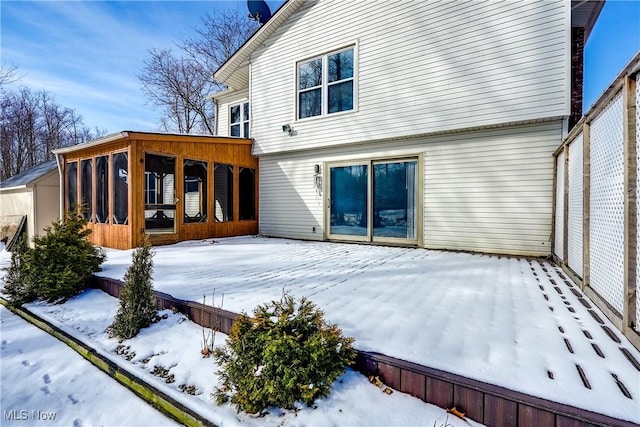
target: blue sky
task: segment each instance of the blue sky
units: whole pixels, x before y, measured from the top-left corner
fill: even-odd
[[[624,67],[640,49],[640,0],[607,0],[585,47],[584,105],[587,110],[597,99]]]
[[[36,90],[44,88],[63,106],[73,108],[83,117],[85,125],[105,129],[110,133],[126,130],[158,130],[159,112],[145,102],[137,77],[151,48],[172,48],[178,42],[197,37],[194,27],[199,27],[202,17],[216,9],[238,9],[241,14],[248,13],[245,1],[13,1],[2,0],[0,4],[2,61],[15,63],[24,77],[15,85],[24,85]],[[284,1],[269,1],[274,12]]]
[[[176,42],[195,37],[194,27],[200,24],[201,17],[217,8],[237,8],[242,13],[246,13],[246,1],[240,1],[21,1],[3,0],[0,4],[0,45],[2,61],[15,63],[24,76],[18,84],[28,86],[35,90],[44,88],[63,106],[73,108],[82,115],[87,126],[104,129],[111,133],[123,130],[158,130],[159,113],[146,103],[136,76],[140,73],[149,48],[171,48]],[[640,0],[614,1],[608,0],[585,49],[585,107],[590,106],[640,48]],[[268,1],[273,12],[282,4],[282,0]]]

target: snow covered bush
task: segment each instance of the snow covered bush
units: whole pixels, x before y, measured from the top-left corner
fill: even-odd
[[[9,287],[4,289],[15,304],[20,304],[39,298],[52,302],[62,302],[79,293],[87,287],[92,273],[99,271],[105,256],[104,251],[100,248],[94,247],[86,238],[92,231],[86,228],[87,221],[78,211],[65,213],[64,220],[55,222],[45,229],[45,235],[33,237],[34,248],[30,248],[25,244],[20,248],[15,260],[8,269]]]
[[[259,306],[255,309],[253,318],[243,314],[234,324],[229,334],[226,345],[215,349],[214,356],[221,368],[219,373],[222,385],[215,393],[218,404],[223,403],[229,399],[240,410],[256,414],[270,406],[292,409],[297,401],[311,406],[315,399],[328,396],[334,381],[344,372],[344,367],[353,363],[355,356],[352,346],[353,338],[344,337],[338,326],[325,322],[323,312],[310,301],[304,298],[297,300],[285,292],[280,300]]]
[[[150,325],[157,316],[157,307],[153,289],[152,277],[153,269],[153,254],[149,238],[145,235],[143,241],[143,245],[135,250],[132,256],[132,263],[125,274],[124,279],[125,283],[120,296],[120,305],[109,331],[110,335],[123,339],[128,339],[136,336],[141,329]]]

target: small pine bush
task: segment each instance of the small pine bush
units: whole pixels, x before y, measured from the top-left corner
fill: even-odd
[[[311,407],[315,399],[328,396],[334,381],[344,372],[345,365],[353,364],[355,356],[352,346],[353,338],[345,337],[337,326],[326,322],[322,311],[304,297],[298,301],[286,292],[280,300],[256,307],[253,319],[244,314],[235,321],[227,340],[227,345],[214,349],[214,357],[221,367],[219,374],[223,385],[215,391],[215,395],[219,405],[230,399],[237,409],[251,413],[257,413],[271,406],[294,410],[295,402],[302,402]]]
[[[120,305],[110,329],[110,334],[121,339],[128,339],[136,336],[141,329],[148,326],[155,320],[157,313],[156,301],[153,291],[152,275],[153,271],[153,253],[148,236],[144,235],[143,245],[135,250],[132,256],[132,263],[124,277],[125,284],[120,295]]]
[[[12,255],[12,261],[7,273],[5,290],[12,304],[19,305],[41,298],[51,302],[62,302],[86,289],[92,274],[98,271],[105,258],[104,250],[94,247],[86,238],[92,231],[86,228],[87,220],[77,211],[65,213],[64,220],[55,222],[45,229],[45,235],[33,237],[34,248],[29,248],[26,242],[22,241]]]
[[[31,255],[31,249],[28,245],[26,238],[20,237],[12,252],[10,266],[4,270],[7,272],[4,278],[5,285],[3,291],[7,296],[10,303],[15,306],[19,306],[27,302],[34,301],[37,297],[35,288],[29,284],[28,274],[29,259]]]
[[[34,246],[29,262],[29,280],[31,285],[35,287],[37,296],[50,302],[62,302],[86,289],[93,273],[100,271],[101,265],[105,258],[104,249],[93,246],[86,238],[92,231],[86,228],[87,221],[77,209],[65,213],[64,220],[55,222],[45,229],[45,236],[35,236],[33,240]]]

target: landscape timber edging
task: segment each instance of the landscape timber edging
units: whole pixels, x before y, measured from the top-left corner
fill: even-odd
[[[447,409],[455,407],[467,417],[481,423],[492,426],[514,426],[529,427],[533,426],[556,427],[589,427],[593,426],[640,427],[638,424],[526,394],[491,384],[381,354],[356,350],[357,354],[355,369],[366,375],[378,375],[381,380],[391,388],[411,395],[425,402]],[[190,301],[175,298],[165,293],[154,291],[160,309],[173,309],[186,315],[195,323],[208,328],[216,326],[220,332],[228,334],[233,323],[240,315],[226,310]],[[94,276],[94,286],[118,298],[124,285],[121,281],[109,278]]]
[[[25,308],[12,306],[6,299],[0,297],[0,304],[26,321],[41,329],[68,346],[92,364],[130,390],[143,400],[168,417],[186,426],[217,426],[201,415],[185,406],[146,381],[133,375],[128,371],[106,357],[100,354],[96,350]]]

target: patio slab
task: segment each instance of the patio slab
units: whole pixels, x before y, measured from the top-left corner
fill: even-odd
[[[640,354],[562,272],[552,264],[541,260],[416,249],[248,237],[182,243],[156,248],[154,281],[155,289],[181,299],[211,303],[215,288],[216,303],[233,312],[250,311],[257,305],[280,297],[284,289],[296,296],[307,296],[324,310],[329,320],[338,324],[346,334],[355,337],[358,350],[375,352],[493,384],[531,395],[638,423],[640,418]],[[131,260],[131,251],[108,250],[108,258],[98,275],[121,280]]]

